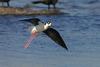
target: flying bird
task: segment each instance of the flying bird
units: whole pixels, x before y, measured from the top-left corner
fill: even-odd
[[[38,1],[34,1],[31,3],[35,4],[39,4],[39,3],[43,4],[48,5],[48,9],[50,9],[50,5],[53,5],[54,9],[57,7],[55,6],[58,1],[59,0],[40,0]]]
[[[51,22],[43,23],[40,19],[36,18],[31,18],[33,19],[25,19],[20,21],[27,21],[31,23],[33,24],[31,25],[35,25],[34,26],[31,31],[32,34],[34,34],[34,32],[37,33],[43,32],[44,33],[49,37],[55,42],[59,45],[67,50],[68,50],[68,49],[64,41],[58,31],[51,27]]]

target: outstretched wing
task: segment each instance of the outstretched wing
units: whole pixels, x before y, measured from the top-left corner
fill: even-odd
[[[47,30],[43,31],[47,36],[48,36],[59,45],[66,49],[67,51],[68,49],[64,41],[60,35],[56,30],[52,28],[48,28]]]
[[[36,18],[32,18],[28,19],[24,19],[19,21],[27,21],[33,24],[34,26],[39,25],[39,23],[40,19]]]

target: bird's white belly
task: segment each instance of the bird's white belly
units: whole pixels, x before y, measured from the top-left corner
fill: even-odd
[[[41,32],[45,30],[44,28],[44,24],[40,24],[42,25],[38,25],[34,27],[33,28],[31,32],[31,33],[36,32]]]

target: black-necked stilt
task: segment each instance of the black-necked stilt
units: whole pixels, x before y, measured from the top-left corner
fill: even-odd
[[[41,20],[40,22],[40,19],[36,18],[31,18],[33,19],[25,19],[21,21],[27,21],[33,24],[34,26],[31,31],[31,32],[33,35],[37,33],[42,32],[44,33],[54,41],[59,45],[66,49],[67,51],[68,49],[64,41],[60,35],[55,29],[51,28],[51,22],[45,23],[44,24]]]

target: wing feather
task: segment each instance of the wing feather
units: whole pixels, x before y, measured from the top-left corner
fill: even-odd
[[[19,21],[27,21],[33,24],[34,26],[39,25],[39,23],[40,19],[36,18],[32,18],[28,19],[24,19]]]
[[[48,28],[47,30],[43,31],[44,33],[54,41],[59,45],[68,50],[68,49],[64,41],[61,36],[56,30],[52,28]]]

